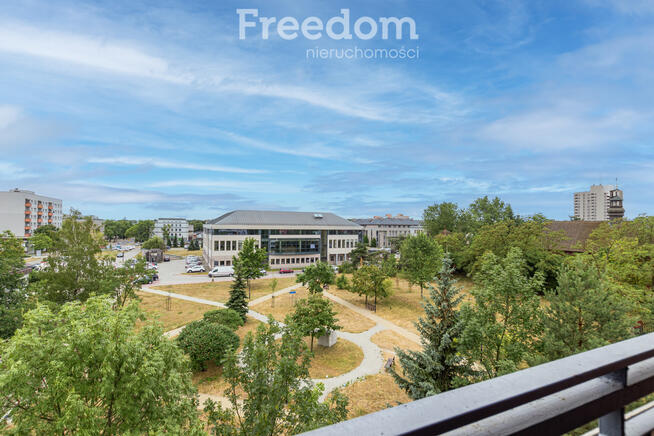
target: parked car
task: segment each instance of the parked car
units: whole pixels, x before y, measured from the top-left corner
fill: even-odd
[[[164,255],[163,260],[165,262],[169,262],[170,260],[170,256],[166,255]]]
[[[205,270],[204,266],[200,265],[195,265],[188,267],[186,270],[187,273],[194,273],[201,272],[205,272]]]
[[[283,268],[279,270],[280,275],[281,274],[293,274],[294,272],[294,270],[285,268]]]
[[[118,252],[116,255],[117,258],[124,258],[124,253],[122,252]]]
[[[262,275],[266,275],[267,274],[267,270],[265,269],[261,269],[261,271],[260,271]]]
[[[219,267],[214,267],[208,274],[209,277],[228,277],[233,275],[234,274],[234,270],[232,266],[217,266]]]

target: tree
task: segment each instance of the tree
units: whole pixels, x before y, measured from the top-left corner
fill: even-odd
[[[591,266],[584,263],[581,258],[576,258],[568,265],[563,266],[559,274],[557,289],[545,293],[549,305],[544,309],[543,324],[544,328],[543,343],[543,352],[547,359],[552,360],[595,348],[625,339],[633,334],[634,321],[629,314],[630,305],[614,291],[608,281]]]
[[[324,287],[334,283],[335,277],[334,271],[330,265],[324,262],[317,262],[306,267],[303,273],[297,275],[296,282],[301,283],[306,286],[310,293],[318,293],[322,292]]]
[[[272,307],[274,307],[275,295],[275,291],[278,285],[278,282],[276,278],[273,278],[269,283],[269,284],[271,291],[271,303]]]
[[[4,348],[0,365],[0,416],[10,412],[15,434],[152,434],[157,433],[182,434],[201,434],[201,424],[198,419],[196,390],[192,384],[188,361],[177,346],[164,336],[160,325],[149,323],[137,327],[137,321],[143,316],[136,303],[119,310],[113,310],[111,301],[103,297],[92,297],[83,305],[78,302],[64,304],[56,314],[43,304],[25,315],[25,323],[8,342]]]
[[[243,243],[242,249],[238,252],[238,258],[234,257],[233,262],[235,270],[239,270],[241,276],[247,280],[248,292],[248,298],[251,298],[251,280],[262,277],[265,272],[261,270],[265,268],[267,258],[267,254],[265,249],[258,247],[255,239],[251,238],[246,238]]]
[[[355,247],[350,253],[350,258],[353,265],[355,269],[364,263],[367,258],[368,254],[368,249],[365,243],[358,243]]]
[[[179,246],[182,248],[184,248],[185,244],[185,241],[183,236],[181,237],[180,238]]]
[[[422,351],[407,351],[396,348],[396,353],[402,368],[403,376],[391,366],[391,373],[399,387],[406,391],[409,396],[415,400],[447,391],[463,384],[473,373],[471,362],[464,359],[458,349],[463,326],[458,309],[463,297],[460,294],[461,288],[456,286],[456,282],[453,278],[454,269],[450,258],[446,254],[437,281],[437,286],[428,285],[429,297],[422,304],[425,313],[415,325],[421,337]]]
[[[505,258],[499,258],[491,252],[486,253],[482,260],[480,272],[475,276],[475,282],[479,285],[471,291],[475,304],[464,303],[461,310],[464,327],[461,343],[461,350],[468,362],[478,362],[481,379],[489,378],[515,371],[533,350],[532,346],[541,334],[539,298],[536,293],[543,293],[543,276],[538,272],[533,278],[528,275],[526,263],[519,248],[512,248]]]
[[[161,238],[157,237],[153,237],[142,244],[142,248],[145,249],[156,249],[165,250],[166,246],[164,242]]]
[[[23,258],[24,250],[20,240],[14,236],[11,232],[5,231],[0,236],[0,338],[5,339],[11,337],[16,329],[19,328],[22,322],[22,312],[26,300],[25,291],[25,282],[21,270],[24,266],[24,262]]]
[[[189,251],[199,250],[200,249],[198,241],[196,239],[190,240],[187,250]]]
[[[349,281],[345,275],[341,275],[336,279],[335,283],[338,289],[346,290],[349,289],[350,285]]]
[[[228,302],[226,304],[227,308],[234,310],[240,315],[244,322],[246,322],[246,317],[249,310],[245,292],[246,283],[239,270],[235,271],[234,279],[231,284],[229,293],[230,295]]]
[[[400,249],[400,265],[410,283],[419,285],[422,298],[424,286],[432,281],[441,266],[443,252],[441,248],[435,240],[427,235],[423,233],[407,238],[403,243]]]
[[[178,248],[177,247],[179,246],[178,242],[178,238],[177,235],[174,235],[172,239],[172,247]]]
[[[220,309],[204,312],[203,318],[205,321],[223,325],[229,328],[234,331],[243,326],[244,322],[239,313],[231,309]]]
[[[370,247],[377,247],[377,242],[376,238],[372,238],[372,240],[370,242]]]
[[[460,211],[456,203],[448,202],[444,202],[442,203],[437,203],[426,208],[423,213],[424,228],[430,236],[435,236],[439,234],[444,230],[447,230],[451,232],[457,231],[461,229],[461,224],[460,219],[463,211]]]
[[[190,358],[193,369],[197,370],[206,371],[206,361],[212,361],[216,366],[220,366],[223,359],[231,349],[237,349],[239,344],[239,338],[232,329],[227,326],[205,320],[197,320],[186,325],[177,338],[177,342],[180,347]],[[239,319],[241,317],[234,312]]]
[[[154,227],[154,221],[150,220],[141,220],[136,223],[125,232],[125,236],[129,238],[134,238],[136,242],[143,242],[147,241],[151,237]]]
[[[59,229],[55,226],[51,224],[46,224],[41,226],[34,230],[34,235],[37,235],[44,234],[52,238],[55,236]]]
[[[392,284],[380,268],[374,265],[365,265],[353,273],[352,282],[349,291],[366,297],[366,305],[369,297],[373,297],[375,306],[377,304],[377,300],[391,295],[392,291]]]
[[[203,230],[204,221],[202,220],[189,220],[188,222],[190,226],[192,226],[194,232],[197,232]]]
[[[503,221],[515,219],[511,206],[503,202],[497,197],[493,198],[493,200],[489,200],[488,196],[484,196],[483,198],[479,198],[469,205],[468,211],[472,223],[472,227],[471,231],[484,225],[488,225]]]
[[[35,250],[47,250],[51,249],[54,244],[53,239],[46,233],[42,233],[36,234],[36,233],[29,239],[29,243],[33,246]]]
[[[254,336],[250,333],[246,336],[240,355],[234,351],[228,355],[223,364],[223,377],[228,386],[224,393],[230,403],[230,409],[208,400],[205,409],[208,424],[214,435],[226,435],[258,436],[284,434],[292,435],[335,423],[347,417],[347,398],[335,390],[328,402],[320,402],[319,398],[323,390],[322,385],[314,386],[309,376],[310,354],[299,333],[289,328],[281,328],[272,319],[269,325],[261,324]]]
[[[313,351],[314,337],[319,337],[328,334],[332,331],[342,329],[337,324],[336,312],[334,311],[331,302],[325,299],[319,293],[314,293],[307,299],[301,299],[295,305],[295,310],[287,319],[287,323],[292,325],[304,336],[310,336],[310,351]]]
[[[134,221],[123,219],[121,220],[105,220],[104,225],[104,235],[106,239],[110,241],[120,239],[124,239],[129,228],[134,225]]]

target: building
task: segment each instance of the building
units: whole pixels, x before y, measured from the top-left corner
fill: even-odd
[[[350,221],[358,224],[363,227],[364,233],[371,244],[375,241],[378,248],[391,248],[393,239],[410,236],[423,232],[423,225],[422,221],[415,220],[402,214],[395,216],[388,214],[383,217],[377,216],[367,219],[354,219]]]
[[[15,236],[22,238],[27,238],[31,237],[36,229],[47,224],[51,224],[58,228],[61,228],[63,217],[62,200],[50,197],[38,195],[31,191],[16,189],[8,191],[0,192],[0,232],[8,230],[12,232]]]
[[[564,239],[558,242],[556,246],[551,248],[562,251],[567,254],[572,254],[581,253],[585,251],[587,241],[592,232],[598,228],[603,223],[600,221],[550,221],[547,225],[548,229],[553,232],[562,232]]]
[[[204,224],[203,241],[203,253],[208,266],[228,266],[232,264],[232,258],[237,255],[245,239],[254,238],[257,245],[266,248],[268,255],[268,263],[271,269],[290,268],[298,268],[321,261],[337,266],[350,258],[350,253],[362,238],[362,228],[357,224],[331,213],[237,210],[223,215]]]
[[[155,222],[153,233],[157,237],[164,239],[164,229],[167,229],[168,234],[171,239],[177,236],[178,241],[184,238],[185,242],[189,235],[189,225],[186,219],[182,218],[158,218]]]
[[[592,185],[590,191],[574,193],[574,218],[586,221],[604,221],[609,220],[608,210],[609,206],[609,197],[610,193],[615,187],[611,185]]]
[[[624,217],[625,210],[623,206],[623,191],[617,188],[610,191],[609,196],[609,207],[607,211],[610,220],[616,219],[620,219]]]

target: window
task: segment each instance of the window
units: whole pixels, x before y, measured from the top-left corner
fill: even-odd
[[[225,251],[225,241],[220,241],[220,251]]]
[[[225,261],[225,265],[228,266],[232,265],[231,264],[231,261],[227,260],[229,261]]]
[[[333,241],[331,240],[329,240],[329,247],[331,250],[332,246]]]

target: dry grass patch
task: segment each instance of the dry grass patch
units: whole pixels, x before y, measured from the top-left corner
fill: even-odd
[[[281,295],[274,298],[274,308],[272,299],[271,299],[250,307],[251,309],[265,315],[272,315],[276,320],[283,321],[286,316],[294,311],[294,304],[300,299],[308,297],[308,290],[303,287],[295,289],[296,293],[294,296],[287,294]],[[375,323],[369,319],[337,303],[332,302],[337,315],[338,323],[342,328],[343,331],[355,333],[363,332],[373,327]]]
[[[382,373],[365,377],[363,380],[356,381],[341,389],[341,392],[349,398],[349,409],[348,418],[350,419],[378,411],[387,408],[410,402],[411,400],[406,393],[397,386],[390,374],[386,373]]]
[[[202,250],[194,250],[190,251],[184,248],[172,248],[166,251],[165,250],[165,254],[172,255],[180,256],[182,257],[191,256],[190,255],[202,257]]]
[[[168,297],[142,292],[136,292],[141,301],[140,306],[145,313],[148,319],[153,319],[158,316],[159,321],[163,324],[164,331],[169,331],[187,324],[195,320],[202,319],[204,313],[210,310],[216,309],[216,307],[208,305],[181,300],[173,298],[170,299],[170,311],[166,307],[166,301]]]
[[[218,302],[224,302],[228,301],[231,281],[219,281],[217,282],[210,282],[186,284],[170,285],[155,286],[154,289],[205,299]],[[270,293],[270,283],[272,279],[268,278],[264,278],[251,281],[252,293],[252,300]],[[276,290],[279,290],[291,286],[295,283],[295,278],[291,277],[287,278],[277,278],[278,284]]]
[[[336,376],[347,373],[360,365],[364,357],[363,352],[360,347],[353,343],[342,338],[338,338],[337,342],[331,347],[324,347],[317,344],[317,338],[314,342],[314,356],[311,361],[311,366],[309,371],[310,377],[319,379]],[[306,341],[308,345],[310,341],[308,337]]]
[[[385,351],[389,351],[393,352],[396,347],[406,350],[419,350],[422,348],[420,344],[410,340],[391,330],[385,330],[375,334],[371,337],[371,341],[376,344]]]

